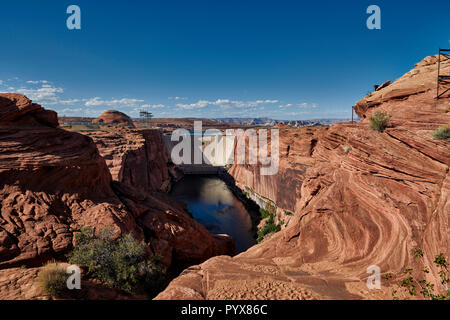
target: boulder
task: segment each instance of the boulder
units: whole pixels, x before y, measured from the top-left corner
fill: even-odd
[[[106,111],[101,115],[97,118],[92,121],[92,123],[97,124],[105,124],[120,125],[134,128],[135,127],[133,122],[131,118],[125,114],[119,111],[113,110],[110,110]]]

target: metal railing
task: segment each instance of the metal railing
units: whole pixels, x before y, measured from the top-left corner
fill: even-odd
[[[450,88],[445,89],[443,92],[439,92],[441,87],[446,87],[450,85],[450,75],[441,75],[441,69],[440,71],[441,61],[441,56],[448,58],[446,59],[450,59],[450,49],[439,49],[438,64],[437,86],[437,94],[436,99],[440,99],[443,95],[450,91]]]

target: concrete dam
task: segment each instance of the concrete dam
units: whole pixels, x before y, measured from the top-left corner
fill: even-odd
[[[181,134],[178,138],[168,133],[163,136],[165,144],[173,162],[187,175],[201,174],[204,175],[216,175],[225,172],[227,165],[230,165],[234,155],[235,137],[209,134],[204,135],[187,133]]]

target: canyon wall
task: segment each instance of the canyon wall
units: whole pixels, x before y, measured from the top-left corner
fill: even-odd
[[[262,242],[236,257],[215,257],[200,265],[188,268],[156,299],[392,299],[391,293],[403,276],[403,270],[409,266],[420,272],[421,266],[413,254],[413,249],[422,248],[425,253],[423,261],[431,270],[427,277],[441,290],[438,273],[433,264],[434,256],[440,253],[450,256],[450,148],[449,141],[433,139],[432,133],[439,127],[450,123],[450,98],[435,99],[437,66],[436,57],[428,57],[403,77],[358,102],[355,108],[362,122],[336,124],[328,128],[280,128],[280,170],[274,177],[259,176],[259,166],[234,165],[230,172],[240,187],[251,189],[257,194],[272,201],[280,208],[295,212],[281,231],[265,238]],[[378,109],[393,115],[388,127],[383,133],[369,129],[369,119]],[[369,275],[366,269],[378,265],[383,276],[380,290],[371,290],[365,285]],[[450,74],[450,60],[441,63],[443,71]]]
[[[114,180],[145,191],[161,191],[166,192],[170,190],[172,181],[178,180],[182,175],[175,166],[170,161],[169,156],[162,139],[162,133],[158,130],[135,130],[117,127],[108,129],[104,131],[86,132],[85,134],[91,137],[95,142],[100,153],[105,160],[113,179]]]
[[[266,199],[275,204],[278,208],[292,212],[296,211],[300,203],[296,203],[301,199],[301,188],[307,169],[315,165],[315,160],[312,156],[319,138],[327,132],[327,127],[302,127],[300,128],[282,129],[279,139],[279,152],[280,156],[279,169],[276,175],[261,175],[261,165],[238,165],[234,164],[228,172],[235,179],[236,183],[241,189],[262,199]],[[247,158],[250,151],[247,148]]]

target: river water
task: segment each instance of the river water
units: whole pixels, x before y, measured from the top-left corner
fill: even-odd
[[[226,185],[220,178],[213,176],[191,175],[187,175],[174,185],[170,194],[176,199],[186,204],[195,219],[213,234],[225,233],[231,236],[235,239],[236,247],[236,253],[242,252],[257,243],[251,232],[252,226],[251,219],[243,204],[236,198]]]

